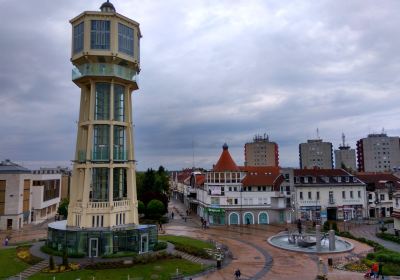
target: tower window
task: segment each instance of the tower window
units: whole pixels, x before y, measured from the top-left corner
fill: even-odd
[[[93,168],[93,173],[92,182],[93,188],[92,201],[108,201],[109,179],[109,169],[107,168]]]
[[[126,131],[124,126],[114,126],[114,160],[118,161],[122,161],[126,160],[127,157],[126,152],[126,135],[125,131]]]
[[[110,21],[104,20],[92,20],[91,23],[91,49],[100,49],[109,50],[110,48]]]
[[[73,52],[75,53],[79,52],[83,50],[84,38],[84,22],[81,22],[81,23],[75,26],[74,25],[73,37],[74,35],[73,46]]]
[[[123,86],[119,85],[115,85],[114,88],[114,118],[116,121],[120,121],[122,122],[125,120],[124,107],[125,96],[124,93],[125,88]]]
[[[125,168],[114,168],[113,171],[113,200],[115,201],[120,200],[127,197],[127,173]]]
[[[97,160],[104,161],[109,160],[109,126],[107,125],[95,125],[94,128],[94,137],[93,154],[92,158],[93,160]]]
[[[125,25],[124,25],[120,23],[118,25],[118,45],[119,51],[127,54],[131,56],[133,56],[134,52],[134,41],[133,37],[134,35],[134,30]]]
[[[95,119],[98,120],[105,120],[109,119],[110,105],[110,84],[106,83],[96,83],[95,102]]]

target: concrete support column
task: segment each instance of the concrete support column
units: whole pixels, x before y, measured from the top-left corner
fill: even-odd
[[[336,250],[336,246],[335,241],[336,241],[335,236],[335,231],[333,230],[329,230],[329,250],[332,251]]]

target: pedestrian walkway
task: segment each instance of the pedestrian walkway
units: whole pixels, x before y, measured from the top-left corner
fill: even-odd
[[[386,248],[397,252],[400,252],[400,244],[382,239],[377,237],[376,234],[378,226],[377,224],[373,225],[363,224],[359,225],[352,225],[350,229],[350,231],[354,236],[359,237],[363,237],[370,240],[374,241],[380,244]]]
[[[8,280],[16,280],[27,279],[31,276],[39,272],[48,266],[48,260],[44,260],[35,265],[31,266],[19,274],[15,276],[8,278]]]

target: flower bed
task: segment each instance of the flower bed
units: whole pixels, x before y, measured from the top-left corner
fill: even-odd
[[[42,259],[38,257],[34,256],[30,253],[30,247],[33,245],[23,245],[25,246],[20,246],[16,248],[16,252],[18,259],[19,259],[24,262],[31,265],[34,265],[42,261]]]

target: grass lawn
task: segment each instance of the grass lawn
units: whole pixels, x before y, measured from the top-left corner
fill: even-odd
[[[199,264],[190,262],[183,259],[167,259],[148,264],[136,265],[130,268],[96,270],[81,270],[56,274],[50,274],[42,273],[36,274],[28,279],[53,279],[53,275],[57,280],[68,279],[92,280],[93,275],[96,280],[103,279],[108,280],[116,280],[120,279],[126,280],[128,275],[132,278],[137,277],[141,277],[144,279],[152,279],[151,275],[158,275],[158,280],[169,280],[172,273],[175,273],[178,267],[179,272],[187,276],[195,274],[203,270],[202,266]]]
[[[16,254],[16,250],[15,248],[11,248],[9,249],[0,249],[0,279],[4,279],[11,276],[15,275],[29,267],[29,265],[23,262],[17,258]]]
[[[183,236],[164,235],[166,236],[158,236],[158,239],[161,240],[170,242],[174,244],[181,244],[181,245],[194,247],[198,249],[203,249],[208,248],[212,249],[214,248],[213,244],[210,243],[205,241],[195,239]]]

